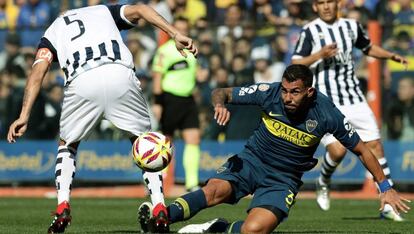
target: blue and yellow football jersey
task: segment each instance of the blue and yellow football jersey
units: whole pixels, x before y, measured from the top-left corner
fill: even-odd
[[[247,142],[243,151],[240,155],[248,155],[246,159],[251,161],[260,160],[268,170],[276,169],[280,172],[292,173],[299,176],[304,172],[310,170],[315,164],[315,160],[313,156],[321,139],[325,133],[332,133],[347,149],[352,149],[356,146],[360,139],[354,129],[347,121],[344,116],[327,97],[319,92],[315,92],[316,96],[311,104],[309,109],[305,115],[301,120],[292,120],[287,117],[281,96],[281,83],[263,84],[257,84],[247,87],[234,87],[232,95],[232,100],[231,104],[242,104],[257,105],[262,108],[262,120],[259,126]]]

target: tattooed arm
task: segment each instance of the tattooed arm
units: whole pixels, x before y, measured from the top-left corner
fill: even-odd
[[[212,103],[215,112],[214,117],[219,125],[224,125],[229,121],[230,117],[230,113],[225,106],[225,103],[230,103],[232,100],[232,94],[233,88],[218,88],[213,90],[211,94]]]

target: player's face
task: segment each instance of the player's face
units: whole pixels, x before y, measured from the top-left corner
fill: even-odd
[[[182,34],[186,36],[188,36],[189,32],[189,26],[187,22],[185,21],[179,20],[174,23],[175,28]]]
[[[318,15],[322,20],[328,23],[333,23],[337,18],[338,11],[339,5],[339,1],[337,0],[317,0],[313,1],[313,9]]]
[[[303,111],[307,106],[308,100],[312,97],[314,90],[312,87],[305,87],[305,86],[302,80],[297,80],[289,83],[286,79],[282,79],[282,92],[281,96],[283,101],[285,111],[288,113],[293,114]]]

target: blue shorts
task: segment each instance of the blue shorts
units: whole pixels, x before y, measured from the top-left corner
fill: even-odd
[[[228,203],[233,204],[237,203],[242,198],[250,194],[254,194],[248,210],[249,212],[252,208],[259,207],[274,207],[282,211],[286,218],[291,207],[294,203],[296,195],[299,189],[300,185],[296,186],[283,182],[286,181],[290,181],[289,177],[284,178],[284,172],[280,173],[276,170],[266,170],[262,162],[258,160],[248,160],[245,156],[247,155],[236,155],[229,158],[226,163],[219,168],[216,175],[211,177],[214,178],[225,180],[231,183],[233,190],[233,196]],[[277,178],[271,175],[278,174]],[[244,154],[247,152],[243,152],[240,154]]]

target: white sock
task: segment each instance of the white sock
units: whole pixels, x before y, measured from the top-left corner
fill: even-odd
[[[143,174],[143,178],[146,185],[149,191],[152,204],[155,206],[159,203],[165,204],[163,190],[163,180],[162,173],[160,172],[144,172]]]
[[[337,166],[338,166],[338,163],[334,162],[331,158],[329,152],[327,151],[324,157],[322,162],[320,175],[319,179],[319,183],[322,185],[329,185],[332,175],[335,171]]]
[[[76,150],[71,147],[63,146],[59,146],[58,151],[55,168],[55,180],[57,192],[58,204],[63,203],[61,202],[65,201],[69,202],[70,196],[70,192],[72,188],[72,182],[75,175],[76,165]]]

